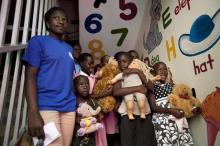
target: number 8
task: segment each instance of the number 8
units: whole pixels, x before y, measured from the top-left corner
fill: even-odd
[[[92,54],[95,60],[100,60],[101,57],[105,55],[105,53],[102,49],[103,45],[101,41],[97,39],[94,39],[90,41],[88,45],[89,49],[91,50],[91,54]]]

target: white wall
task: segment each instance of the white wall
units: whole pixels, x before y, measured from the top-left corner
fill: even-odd
[[[216,76],[220,74],[220,59],[219,55],[220,51],[220,40],[209,50],[203,53],[190,57],[182,54],[179,48],[178,41],[181,35],[190,32],[191,26],[196,19],[201,15],[206,14],[212,17],[220,7],[220,0],[214,0],[210,1],[206,0],[161,0],[162,7],[160,20],[156,22],[158,22],[159,31],[162,35],[162,40],[149,55],[149,59],[151,63],[153,63],[158,60],[166,62],[170,66],[173,73],[175,83],[185,83],[196,89],[197,96],[201,101],[210,93],[214,91],[216,86],[220,87],[220,81],[218,76]],[[199,116],[189,121],[191,129],[196,145],[201,146],[207,146],[207,129],[206,124],[201,116]],[[144,47],[144,42],[146,43],[147,39],[147,35],[149,31],[150,27],[151,19],[150,13],[151,1],[147,1],[148,5],[146,9],[145,16],[143,20],[142,27],[136,46],[138,52],[146,57],[148,52]],[[176,16],[175,12],[175,8],[179,5],[179,2],[184,4],[186,1],[186,6],[181,8],[181,9]],[[193,62],[198,66],[202,66],[204,72],[201,72],[196,74]],[[169,47],[172,47],[171,37],[173,37],[174,44],[174,48],[171,52],[167,51],[166,42],[167,40]],[[213,37],[212,40],[220,36],[220,25],[219,23],[214,26],[218,29],[217,36]],[[166,21],[163,21],[162,15],[169,6],[169,9],[165,15],[166,16],[170,15]],[[216,140],[215,146],[220,146],[220,133]],[[215,61],[212,61],[212,69],[209,62],[207,63],[208,59],[208,55]],[[202,47],[208,46],[212,39],[208,39],[207,43],[203,43]],[[165,28],[163,25],[163,22],[167,23],[171,19],[171,23]],[[190,46],[188,49],[192,51],[192,49],[196,49],[196,47]],[[172,53],[175,49],[176,54]],[[168,54],[170,54],[170,59],[168,58]],[[218,13],[218,18],[220,15],[220,13]],[[157,1],[159,0],[154,0],[154,2]],[[201,42],[197,44],[198,46]]]

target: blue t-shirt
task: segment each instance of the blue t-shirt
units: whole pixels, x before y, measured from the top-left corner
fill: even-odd
[[[76,107],[76,97],[73,91],[72,73],[73,69],[74,60],[72,54],[72,47],[63,41],[57,39],[49,36],[35,36],[29,41],[28,46],[22,58],[22,60],[26,62],[32,66],[38,69],[37,80],[37,98],[39,110],[53,110],[63,112],[68,112],[75,111]]]

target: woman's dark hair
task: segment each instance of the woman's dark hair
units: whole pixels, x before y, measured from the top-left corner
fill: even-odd
[[[66,17],[67,17],[66,13],[63,8],[59,7],[53,7],[51,8],[45,13],[44,18],[45,22],[49,22],[50,19],[52,15],[55,11],[60,11],[64,13]],[[45,25],[47,30],[49,30],[48,26],[46,25]]]
[[[87,53],[82,53],[81,55],[80,53],[79,59],[79,63],[84,62],[87,58],[88,57],[94,58],[93,57],[91,54]]]

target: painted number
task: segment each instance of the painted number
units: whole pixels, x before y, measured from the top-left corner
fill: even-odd
[[[94,59],[99,60],[100,60],[101,57],[105,55],[105,53],[102,49],[103,45],[101,41],[97,39],[94,39],[90,41],[88,45],[88,46],[91,51],[92,56],[93,54]]]
[[[131,2],[125,3],[125,0],[119,0],[119,7],[122,11],[129,10],[130,10],[130,14],[128,15],[124,13],[120,13],[120,18],[122,18],[124,20],[130,20],[134,18],[136,16],[137,12],[137,8],[135,4]]]
[[[101,25],[100,19],[101,21],[103,17],[102,16],[102,15],[95,13],[90,15],[86,18],[85,23],[85,29],[90,33],[96,33],[100,32],[102,28],[102,23]]]
[[[117,46],[121,46],[125,39],[128,33],[128,29],[126,28],[122,28],[118,29],[113,29],[111,32],[111,34],[114,34],[121,33],[121,36],[117,44]]]
[[[94,5],[92,5],[96,8],[98,8],[99,7],[101,3],[106,3],[106,0],[95,0]]]

